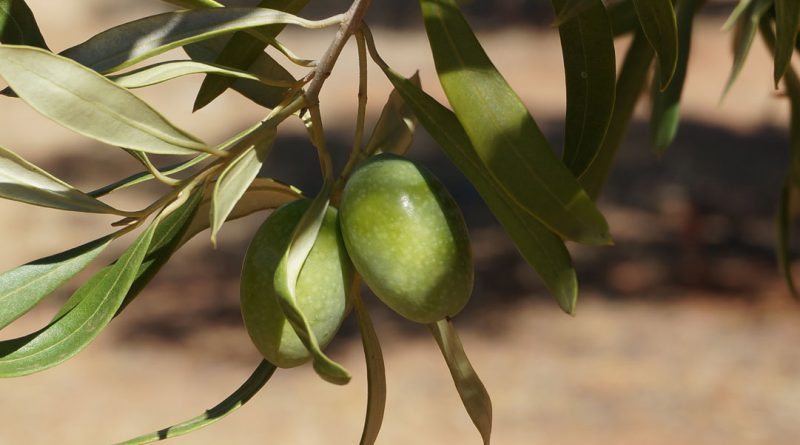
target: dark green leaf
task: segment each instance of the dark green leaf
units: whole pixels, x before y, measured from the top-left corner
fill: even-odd
[[[34,261],[0,274],[0,329],[5,327],[37,305],[41,301],[81,271],[103,251],[113,240],[114,236],[106,236],[64,252]]]
[[[524,258],[538,273],[563,309],[568,313],[574,313],[577,296],[577,279],[570,255],[563,241],[517,204],[508,194],[500,182],[482,163],[463,128],[454,114],[420,89],[417,85],[384,66],[384,72],[408,105],[415,113],[423,125],[453,163],[464,173],[509,235]]]
[[[215,60],[216,64],[243,70],[247,70],[258,57],[263,57],[267,43],[263,37],[276,37],[286,25],[273,25],[260,28],[260,37],[258,39],[244,32],[238,32],[233,35]],[[200,109],[215,99],[231,86],[234,80],[223,76],[209,75],[204,81],[194,103],[194,110]],[[307,5],[309,0],[263,0],[256,6],[266,8],[297,14]]]
[[[581,13],[577,14],[571,19],[560,24],[559,28],[565,71],[567,99],[564,151],[563,161],[575,176],[579,176],[586,168],[597,154],[608,127],[614,106],[616,73],[616,62],[612,31],[606,10],[601,0],[591,0]],[[552,0],[556,11],[560,13],[569,1],[565,0]]]
[[[790,251],[791,239],[792,211],[791,207],[792,197],[792,191],[797,189],[792,183],[792,179],[790,177],[782,188],[779,204],[779,211],[777,217],[778,239],[776,245],[776,251],[779,270],[784,279],[791,294],[796,300],[800,301],[800,293],[797,288],[794,280],[791,268],[791,258]]]
[[[671,0],[632,0],[643,31],[655,52],[659,61],[660,87],[663,90],[669,85],[676,71],[678,58],[678,34],[675,14]]]
[[[622,1],[614,3],[608,6],[608,13],[614,36],[617,37],[634,31],[641,28],[640,27],[638,19],[632,0],[622,0]]]
[[[120,445],[140,445],[147,444],[180,436],[210,425],[223,418],[246,404],[268,381],[276,370],[275,366],[263,360],[248,379],[233,393],[223,401],[196,417],[149,434],[144,435],[116,444]]]
[[[144,231],[113,266],[105,268],[91,278],[75,292],[71,300],[76,302],[71,308],[40,330],[26,336],[0,342],[0,377],[11,377],[27,375],[55,366],[70,358],[82,350],[107,326],[122,303],[136,276],[139,266],[144,258],[156,225],[152,225]]]
[[[423,14],[439,77],[445,92],[480,159],[516,201],[553,231],[569,239],[588,244],[603,245],[611,242],[606,221],[594,204],[569,171],[553,152],[536,123],[522,102],[493,65],[470,28],[454,0],[421,0]]]
[[[359,445],[373,445],[377,438],[383,421],[386,401],[386,386],[385,367],[381,347],[371,319],[362,301],[360,293],[360,286],[361,280],[357,278],[354,282],[353,304],[357,317],[363,345],[367,369],[368,391],[368,400],[364,426],[361,439]]]
[[[678,22],[679,50],[677,67],[671,83],[665,90],[661,91],[654,81],[651,119],[650,123],[651,139],[657,153],[662,154],[672,143],[677,133],[680,120],[680,101],[685,80],[691,46],[692,30],[695,13],[700,5],[699,0],[682,0],[678,7]]]
[[[595,4],[595,0],[554,0],[553,2],[556,9],[556,19],[555,24],[561,27],[562,24],[573,19],[590,8]]]
[[[447,319],[428,325],[444,357],[458,392],[467,411],[482,437],[485,445],[490,443],[492,424],[492,406],[490,398],[483,384],[467,358],[460,340],[451,321]]]
[[[32,12],[24,0],[0,0],[0,43],[20,45],[28,45],[46,49],[48,48]]]
[[[111,145],[158,154],[195,154],[199,151],[211,151],[209,147],[194,137],[176,127],[165,118],[136,96],[95,72],[69,59],[38,48],[22,46],[0,45],[0,74],[20,97],[40,113],[64,127],[86,136]]]
[[[732,69],[722,94],[723,99],[729,91],[742,69],[748,55],[757,31],[759,23],[763,15],[769,10],[773,3],[773,0],[753,0],[742,14],[741,18],[737,23],[734,36],[734,60]]]
[[[637,31],[627,52],[617,81],[615,105],[610,125],[598,154],[585,172],[578,179],[593,199],[597,198],[609,174],[619,147],[623,140],[632,117],[636,105],[643,89],[654,53],[641,31]]]
[[[775,10],[776,34],[774,77],[776,88],[779,81],[783,76],[789,66],[800,26],[800,1],[796,0],[774,0]]]

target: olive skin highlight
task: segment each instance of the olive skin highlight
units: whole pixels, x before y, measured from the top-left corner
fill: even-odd
[[[343,191],[340,209],[340,222],[345,245],[355,267],[366,283],[381,300],[400,315],[418,323],[431,323],[457,314],[467,303],[473,287],[473,261],[467,229],[459,208],[442,184],[426,169],[405,158],[391,154],[381,154],[370,159],[360,166],[349,179]]]
[[[267,360],[277,366],[285,368],[297,366],[309,360],[310,354],[295,333],[282,311],[274,284],[276,270],[289,244],[293,231],[310,204],[309,200],[300,200],[285,205],[273,212],[257,231],[247,251],[242,270],[240,294],[242,313],[246,328],[254,344]],[[339,228],[336,208],[329,207],[323,221],[314,245],[301,269],[296,286],[296,303],[307,319],[321,347],[325,347],[333,338],[350,308],[349,300],[354,274],[353,267],[347,256]]]

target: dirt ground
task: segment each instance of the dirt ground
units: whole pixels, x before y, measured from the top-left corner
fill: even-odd
[[[646,105],[640,109],[602,203],[617,244],[607,249],[572,246],[583,288],[576,318],[561,314],[470,187],[421,132],[411,153],[439,174],[466,212],[477,257],[477,288],[470,306],[455,320],[472,361],[494,399],[494,444],[556,444],[729,445],[798,443],[800,403],[800,307],[792,303],[774,268],[772,214],[787,160],[787,103],[771,88],[772,67],[759,41],[738,83],[720,106],[719,96],[731,62],[729,35],[719,31],[722,17],[707,17],[697,31],[683,103],[685,120],[674,148],[658,161],[647,147]],[[28,377],[0,381],[0,445],[104,444],[122,440],[195,416],[224,398],[244,381],[259,360],[243,329],[238,309],[238,275],[243,249],[264,215],[226,225],[216,251],[202,235],[188,245],[129,309],[91,347],[59,367]],[[353,373],[353,382],[343,388],[325,384],[307,367],[278,371],[265,389],[244,408],[205,430],[171,441],[177,444],[357,444],[365,405],[366,381],[360,342],[351,319],[329,351]],[[386,417],[378,444],[480,444],[427,330],[402,320],[370,301],[384,349],[389,389]],[[17,101],[6,99],[0,109],[0,142],[86,191],[137,170],[123,155],[51,124]],[[555,146],[563,141],[563,71],[557,34],[553,29],[514,28],[480,35],[491,57],[521,95]],[[110,220],[38,209],[0,201],[0,269],[4,270],[104,234]],[[189,108],[200,79],[189,79],[142,91],[142,95],[177,123],[213,143],[261,118],[261,111],[231,93],[192,116]],[[159,2],[30,1],[43,29],[56,51],[75,44],[105,27],[160,10]],[[329,84],[322,100],[324,118],[339,164],[350,140],[355,107],[354,50],[346,51]],[[387,60],[405,74],[420,68],[424,86],[441,98],[426,43],[419,30],[376,30],[377,42]],[[318,184],[313,156],[298,124],[283,128],[270,172],[309,191]],[[44,325],[68,292],[64,292],[2,332],[1,339],[25,334]],[[302,56],[315,57],[323,51],[330,34],[322,31],[313,39],[292,30],[284,40]],[[388,93],[388,84],[372,69],[370,81],[370,120],[374,120]],[[147,204],[156,189],[147,188],[112,200],[125,209]],[[299,159],[311,168],[289,164]]]

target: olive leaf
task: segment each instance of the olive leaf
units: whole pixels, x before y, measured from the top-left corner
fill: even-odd
[[[196,8],[215,7],[223,7],[224,5],[213,0],[161,0],[163,1],[183,8],[190,9]]]
[[[402,77],[387,66],[383,65],[383,71],[426,129],[460,171],[467,177],[508,234],[523,257],[537,272],[564,311],[570,314],[574,313],[578,290],[576,273],[569,253],[562,239],[553,233],[511,199],[499,180],[481,162],[464,129],[454,114],[431,97],[411,81]]]
[[[99,33],[85,42],[64,51],[61,54],[101,73],[108,73],[128,67],[146,59],[181,46],[235,31],[277,24],[291,24],[301,26],[313,26],[314,22],[284,12],[261,8],[214,8],[210,9],[184,10],[159,14],[123,24]]]
[[[800,301],[800,294],[794,280],[791,268],[791,256],[790,251],[791,239],[792,211],[791,207],[792,197],[792,192],[796,191],[796,187],[792,184],[792,179],[788,178],[782,188],[779,203],[779,210],[776,219],[777,230],[776,255],[779,270],[791,294],[796,300]]]
[[[198,139],[179,129],[139,98],[93,71],[69,59],[38,48],[22,46],[0,45],[0,74],[21,98],[44,116],[63,126],[80,134],[111,145],[158,154],[194,154],[200,151],[211,151],[208,147]]]
[[[229,396],[218,404],[193,418],[149,434],[144,435],[122,442],[115,445],[140,445],[147,444],[180,436],[210,425],[230,414],[243,406],[264,387],[276,370],[275,366],[263,360],[245,382]]]
[[[210,215],[211,225],[211,242],[216,245],[218,232],[239,200],[259,173],[263,162],[271,148],[278,131],[274,128],[269,128],[254,141],[254,145],[246,150],[230,163],[220,175],[214,186]]]
[[[329,198],[332,186],[331,181],[325,181],[322,188],[317,197],[313,200],[293,231],[291,239],[283,256],[277,266],[274,280],[274,284],[280,306],[286,318],[305,347],[312,354],[313,366],[318,375],[328,382],[341,385],[348,383],[351,377],[348,371],[340,365],[329,358],[322,352],[315,335],[307,319],[296,303],[295,288],[299,274],[305,261],[315,242],[329,204]]]
[[[654,81],[653,89],[652,108],[650,124],[651,139],[656,153],[661,154],[671,145],[676,136],[680,121],[680,101],[685,80],[691,46],[692,29],[695,15],[703,0],[682,0],[678,6],[677,11],[678,35],[679,41],[678,60],[675,74],[669,86],[663,92]]]
[[[626,53],[617,81],[615,104],[609,128],[598,153],[590,165],[578,179],[592,198],[596,199],[599,195],[612,167],[618,149],[621,144],[631,120],[636,105],[643,89],[654,54],[652,49],[641,31],[636,31],[632,42]]]
[[[109,76],[109,79],[124,88],[132,89],[150,86],[184,76],[195,74],[211,73],[236,79],[246,79],[281,88],[288,88],[296,84],[292,81],[276,80],[262,77],[248,72],[208,63],[180,60],[164,62],[148,66],[116,76]]]
[[[364,153],[371,154],[381,152],[392,153],[402,155],[406,153],[412,144],[416,123],[416,116],[409,106],[405,103],[400,92],[395,89],[390,94],[389,98],[383,108],[379,118],[364,149]],[[419,87],[420,83],[418,72],[409,79],[413,84]]]
[[[607,10],[614,37],[618,37],[625,34],[630,33],[640,28],[640,26],[632,0],[622,0],[622,1],[607,5]]]
[[[492,424],[492,406],[490,398],[483,384],[467,358],[460,340],[451,321],[447,319],[428,325],[444,357],[458,392],[467,411],[483,439],[485,445],[490,443]]]
[[[741,14],[741,18],[736,23],[736,27],[734,35],[734,62],[720,100],[724,99],[737,78],[743,67],[748,55],[757,31],[759,22],[766,12],[770,9],[773,4],[773,0],[752,0]]]
[[[565,71],[567,102],[563,161],[576,177],[580,175],[586,168],[598,152],[609,125],[615,98],[616,64],[612,30],[606,9],[601,0],[582,1],[583,8],[569,19],[560,22],[559,29]],[[552,0],[558,16],[571,5],[569,0]]]
[[[0,43],[36,46],[47,50],[47,45],[44,38],[41,33],[33,13],[24,0],[0,0]]]
[[[655,52],[658,59],[660,84],[662,91],[669,85],[676,71],[678,60],[678,35],[676,18],[672,0],[632,0],[643,31]]]
[[[26,313],[82,270],[98,256],[115,238],[112,234],[60,253],[33,261],[0,274],[0,330],[18,318]]]
[[[728,30],[732,29],[734,25],[738,22],[740,18],[748,8],[753,1],[754,0],[740,0],[737,5],[728,17],[722,27],[722,30]]]
[[[151,224],[136,240],[113,266],[103,269],[92,277],[78,289],[70,300],[75,301],[74,305],[68,301],[66,305],[71,306],[69,310],[63,313],[45,327],[34,333],[21,337],[0,342],[0,377],[13,377],[26,375],[41,371],[57,365],[70,358],[82,350],[107,326],[122,303],[136,276],[139,266],[144,258],[157,224]]]
[[[10,150],[0,147],[0,197],[39,206],[64,210],[89,213],[111,214],[123,216],[129,216],[130,214],[112,207],[78,190],[35,165],[29,162]]]
[[[798,29],[800,26],[800,1],[794,0],[774,0],[775,11],[776,35],[776,41],[774,53],[774,79],[776,87],[779,81],[783,76],[790,64],[791,58],[798,35]]]
[[[556,12],[556,18],[554,24],[560,27],[564,23],[572,20],[581,14],[585,12],[590,8],[595,5],[596,1],[594,0],[553,0],[554,7],[557,3]]]
[[[354,280],[353,304],[358,321],[359,329],[361,335],[367,369],[368,400],[364,425],[360,445],[372,445],[376,441],[383,421],[386,401],[386,385],[385,366],[381,347],[372,321],[363,303],[360,291],[362,281],[358,278]]]
[[[482,162],[502,184],[513,199],[553,231],[568,239],[588,244],[605,245],[611,242],[607,222],[575,178],[553,152],[544,136],[525,106],[493,65],[470,28],[454,0],[421,0],[422,11],[439,78],[448,99]]]
[[[244,32],[235,33],[215,59],[215,63],[225,66],[245,70],[259,57],[270,57],[263,52],[267,45],[267,38],[274,38],[282,31],[285,25],[274,25],[260,28],[259,39]],[[209,75],[203,82],[196,98],[193,109],[198,110],[211,102],[232,85],[233,79],[216,75]],[[263,8],[268,8],[293,14],[297,14],[308,4],[309,0],[262,0],[257,6]]]

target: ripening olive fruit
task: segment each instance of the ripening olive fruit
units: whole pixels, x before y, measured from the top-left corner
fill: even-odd
[[[276,270],[289,244],[293,231],[310,204],[309,200],[299,200],[285,205],[273,212],[257,231],[246,253],[241,276],[241,310],[247,330],[254,344],[266,359],[274,365],[285,368],[297,366],[307,361],[311,356],[283,314],[274,283]],[[349,309],[349,298],[354,272],[343,243],[335,208],[329,207],[323,221],[314,245],[301,269],[296,286],[296,300],[298,308],[304,313],[321,347],[326,346],[334,337]]]
[[[458,313],[468,301],[473,285],[473,260],[466,226],[457,204],[442,185],[429,171],[405,158],[390,154],[381,154],[368,160],[355,171],[344,188],[340,208],[340,223],[346,247],[356,269],[376,295],[391,308],[408,319],[422,323],[430,323]]]

